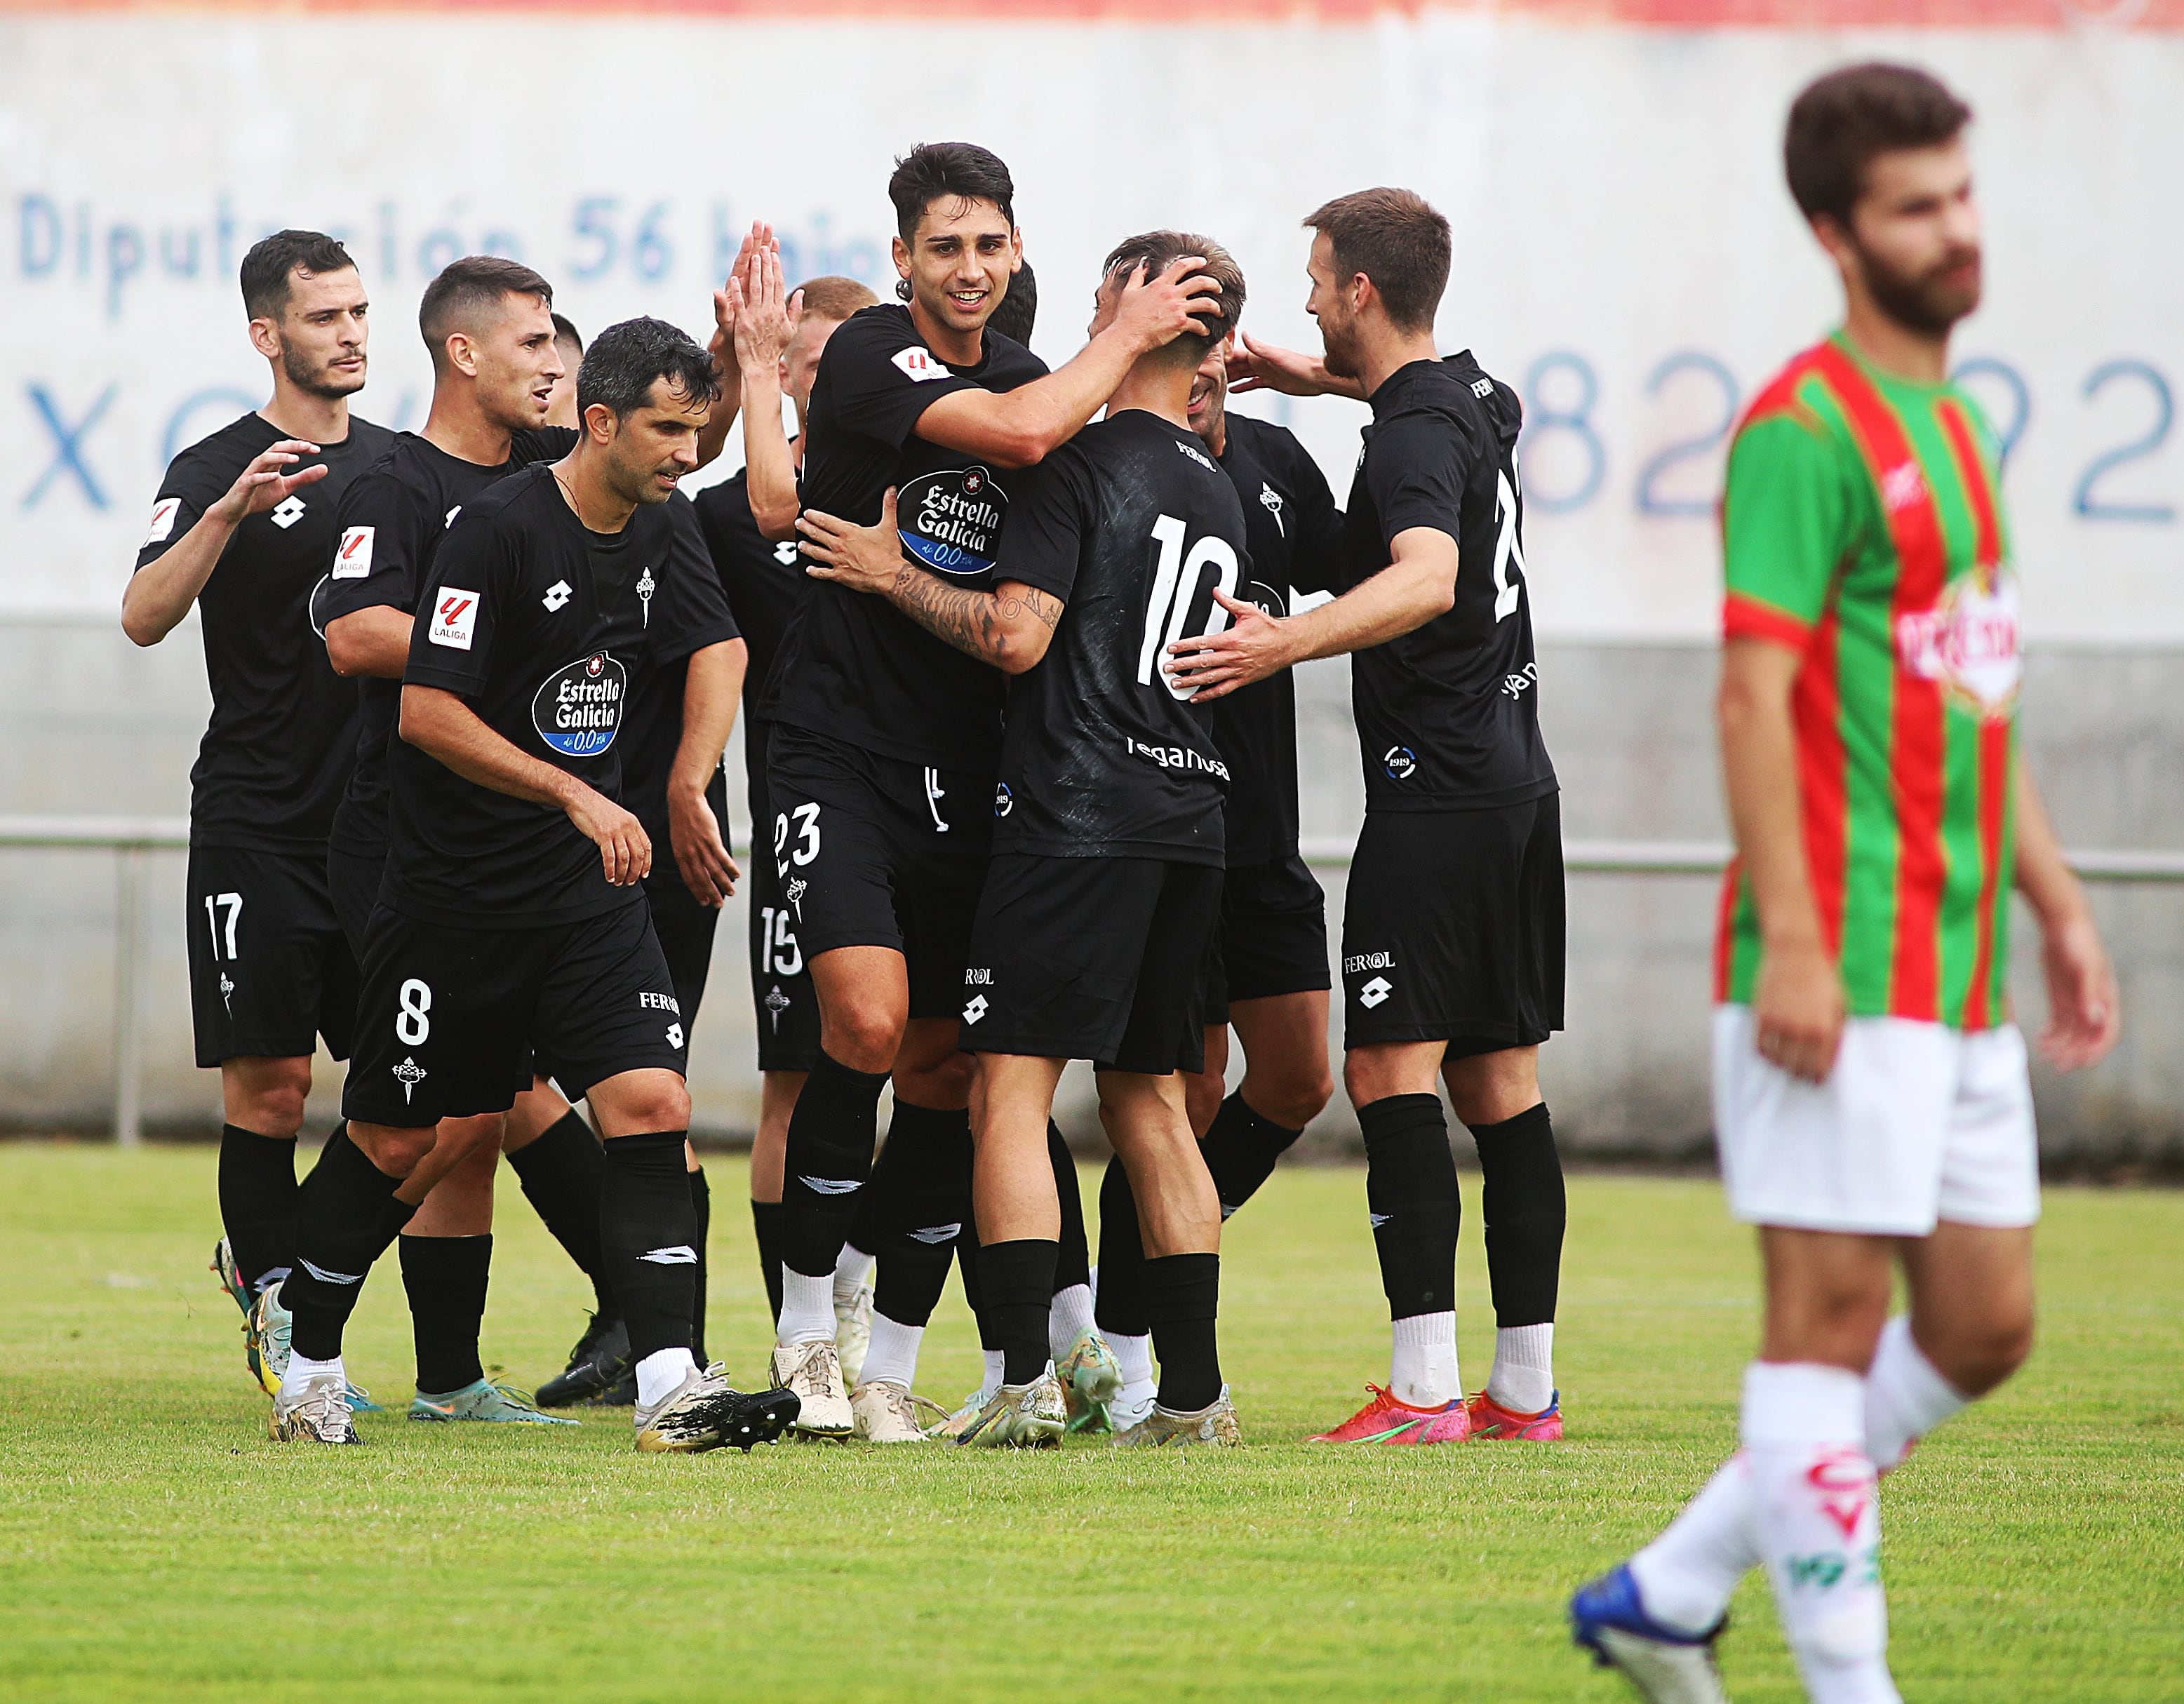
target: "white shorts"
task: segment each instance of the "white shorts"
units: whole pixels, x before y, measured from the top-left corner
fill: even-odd
[[[1814,1086],[1795,1078],[1759,1055],[1751,1008],[1727,1005],[1715,1009],[1713,1035],[1713,1108],[1721,1164],[1734,1217],[1757,1224],[1882,1235],[1927,1236],[1940,1220],[1996,1228],[2029,1226],[2039,1217],[2036,1141],[2025,1040],[2012,1024],[1970,1033],[1931,1023],[1880,1016],[1847,1019],[1836,1065],[1826,1082]]]

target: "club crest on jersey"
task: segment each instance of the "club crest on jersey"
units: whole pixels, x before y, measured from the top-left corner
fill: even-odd
[[[1390,749],[1383,757],[1384,771],[1392,780],[1406,780],[1414,774],[1418,766],[1418,760],[1414,753],[1407,747],[1398,745]]]
[[[923,346],[911,346],[896,352],[890,359],[891,364],[914,382],[925,382],[947,378],[952,376],[950,369],[939,361]]]
[[[370,574],[376,527],[367,526],[345,528],[338,546],[331,578],[365,578]]]
[[[640,601],[642,612],[641,627],[649,631],[649,604],[656,590],[656,582],[651,574],[648,564],[642,568],[634,588]]]
[[[1269,484],[1262,480],[1262,487],[1258,500],[1262,507],[1268,510],[1277,526],[1279,535],[1285,538],[1286,532],[1284,514],[1284,503],[1282,495]]]
[[[609,749],[616,737],[627,694],[627,679],[625,665],[603,651],[564,666],[545,680],[535,693],[532,709],[533,725],[543,741],[554,751],[575,758],[595,757]]]
[[[1951,582],[1932,610],[1899,615],[1894,626],[1899,665],[1914,678],[1938,682],[1947,696],[1965,711],[1984,721],[2006,718],[2015,704],[2023,672],[2020,643],[2020,597],[2015,578],[2004,569],[1997,570],[1991,587],[1975,573],[1964,573]]]
[[[434,606],[432,626],[427,630],[429,643],[469,652],[472,648],[476,619],[480,602],[480,593],[464,588],[443,586]]]
[[[1007,510],[1008,497],[988,468],[975,465],[928,473],[906,483],[898,494],[898,526],[904,544],[921,563],[939,573],[966,576],[981,575],[992,569],[997,542]]]
[[[180,497],[166,497],[158,499],[152,511],[147,533],[139,549],[167,541],[171,536],[182,500]]]

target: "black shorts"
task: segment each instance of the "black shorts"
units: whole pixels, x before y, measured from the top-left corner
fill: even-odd
[[[1442,1039],[1456,1058],[1542,1042],[1563,1022],[1566,922],[1557,794],[1521,804],[1468,811],[1367,814],[1350,875],[1342,938],[1345,1046]]]
[[[760,856],[769,856],[804,960],[848,945],[877,945],[903,952],[907,961],[911,1016],[951,1017],[958,1008],[968,941],[989,854],[996,782],[994,777],[921,766],[787,726],[776,726],[770,742],[767,784],[772,817]]]
[[[353,955],[360,964],[371,914],[376,905],[386,862],[385,849],[367,855],[332,846],[326,861],[329,888],[334,912]]]
[[[816,1066],[820,1046],[820,1019],[812,981],[794,916],[784,896],[784,883],[768,837],[772,832],[771,814],[762,807],[753,811],[760,844],[755,848],[748,887],[747,955],[757,1038],[758,1068],[761,1071],[808,1072]]]
[[[962,1047],[970,1051],[1089,1061],[1100,1068],[1156,1076],[1204,1068],[1205,983],[1219,908],[1223,873],[1219,866],[1134,857],[1071,858],[1003,852],[993,859],[972,937],[971,958],[959,995]]]
[[[360,1122],[421,1128],[444,1118],[504,1111],[532,1078],[532,1044],[570,1099],[580,1099],[597,1083],[629,1070],[655,1068],[686,1072],[686,1029],[647,905],[632,903],[593,918],[539,927],[465,928],[419,921],[380,907],[371,921],[359,1008],[358,1045],[343,1095],[343,1116]]]
[[[1227,869],[1222,893],[1221,916],[1209,977],[1206,1022],[1211,1027],[1227,1023],[1230,1002],[1329,988],[1324,894],[1300,854],[1293,851],[1283,858]]]
[[[712,951],[721,911],[701,904],[691,893],[666,844],[655,842],[655,865],[644,888],[656,938],[667,966],[686,1036],[693,1029],[708,983]],[[657,860],[664,851],[668,860],[664,869]]]
[[[217,847],[192,847],[187,860],[187,929],[196,1061],[200,1067],[213,1068],[234,1057],[301,1057],[313,1055],[322,1035],[333,1058],[345,1058],[351,1049],[359,986],[358,966],[334,913],[324,857]]]

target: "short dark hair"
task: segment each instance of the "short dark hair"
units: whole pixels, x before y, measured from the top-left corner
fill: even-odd
[[[1784,144],[1786,173],[1791,195],[1808,220],[1825,214],[1847,226],[1864,186],[1868,166],[1878,153],[1942,145],[1954,139],[1972,117],[1970,108],[1930,74],[1912,67],[1873,61],[1842,68],[1818,78],[1797,96],[1790,110]]]
[[[1413,191],[1378,187],[1332,199],[1305,218],[1302,224],[1329,238],[1336,270],[1344,281],[1361,272],[1372,281],[1393,325],[1407,331],[1430,331],[1449,276],[1452,247],[1450,221]]]
[[[898,159],[887,191],[897,214],[899,232],[909,242],[927,209],[937,199],[986,200],[994,203],[1013,228],[1013,180],[1006,165],[989,149],[968,142],[922,143]]]
[[[1037,283],[1031,265],[1027,261],[1018,267],[1010,278],[1004,298],[986,321],[985,329],[1006,337],[1028,346],[1035,327],[1038,303]]]
[[[1189,349],[1194,362],[1203,359],[1207,349],[1234,328],[1245,303],[1245,283],[1239,265],[1220,243],[1199,234],[1173,231],[1156,231],[1128,237],[1112,249],[1102,268],[1103,277],[1134,271],[1142,264],[1148,279],[1162,274],[1179,258],[1200,256],[1204,263],[1191,275],[1212,277],[1219,287],[1217,316],[1195,316],[1203,331],[1184,332],[1173,342]]]
[[[577,378],[577,405],[580,415],[595,404],[604,404],[621,420],[649,402],[652,384],[662,379],[686,398],[710,404],[720,398],[722,387],[707,353],[677,327],[648,316],[612,325],[597,337],[582,358]]]
[[[571,346],[580,360],[586,347],[583,340],[573,322],[559,311],[554,311],[551,315],[557,345]]]
[[[844,321],[865,308],[876,304],[879,298],[867,285],[842,275],[824,275],[804,281],[796,289],[803,295],[803,313],[827,321]]]
[[[550,309],[554,292],[545,278],[521,263],[501,257],[473,255],[448,263],[426,287],[419,309],[420,328],[437,374],[445,360],[446,340],[454,331],[470,329],[480,315],[495,310],[507,294],[524,294],[537,298]]]
[[[340,242],[320,231],[287,229],[267,236],[249,248],[240,267],[240,289],[248,315],[254,319],[279,319],[292,294],[292,276],[298,270],[310,276],[355,268],[355,263]]]

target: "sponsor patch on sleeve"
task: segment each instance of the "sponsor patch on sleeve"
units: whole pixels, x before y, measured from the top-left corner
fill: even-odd
[[[891,359],[892,363],[914,382],[934,381],[951,376],[951,369],[939,362],[923,346],[911,346],[897,352]]]
[[[182,499],[179,497],[162,497],[157,500],[152,511],[147,533],[139,549],[167,541],[170,537]]]
[[[471,651],[480,596],[476,592],[445,586],[439,593],[428,636],[430,643],[464,651]]]
[[[371,526],[353,526],[344,530],[337,553],[337,560],[331,574],[333,578],[364,578],[369,576],[371,567],[375,528]]]

